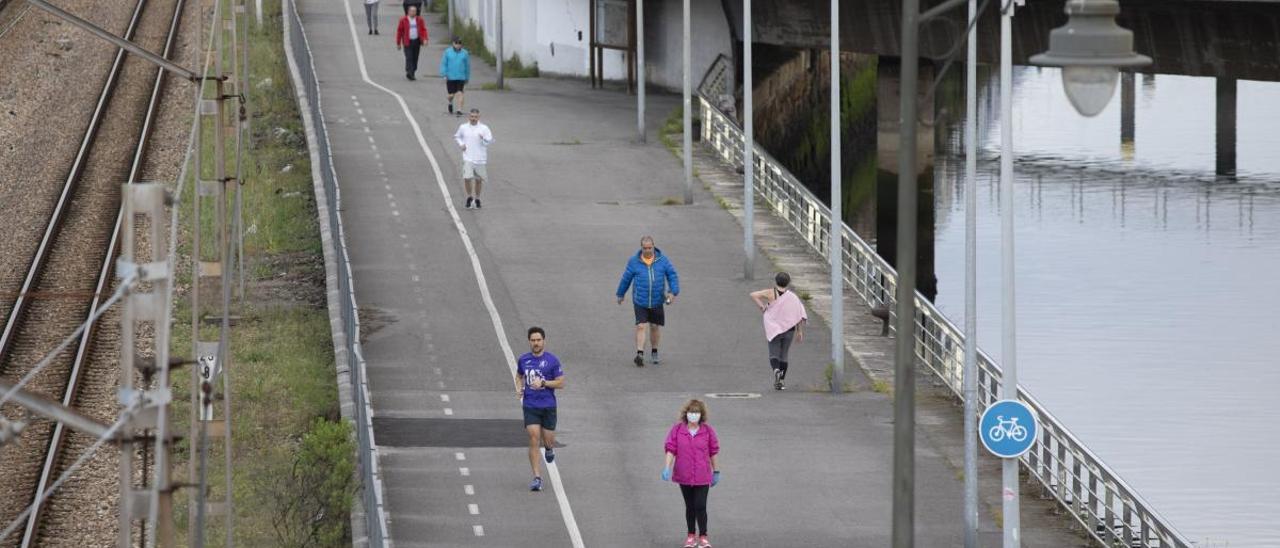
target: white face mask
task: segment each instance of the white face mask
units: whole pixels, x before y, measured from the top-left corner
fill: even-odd
[[[700,421],[701,413],[695,412],[687,412],[686,415],[687,421],[692,424],[696,424]]]

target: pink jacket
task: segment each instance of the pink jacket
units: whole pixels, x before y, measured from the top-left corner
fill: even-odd
[[[665,451],[675,456],[673,468],[672,482],[683,485],[710,485],[713,477],[711,458],[719,453],[719,445],[717,435],[710,425],[703,423],[698,429],[696,436],[690,434],[687,424],[679,420],[671,429],[665,441]]]

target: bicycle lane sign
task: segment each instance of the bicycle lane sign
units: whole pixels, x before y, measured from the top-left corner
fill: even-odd
[[[998,457],[1007,458],[1016,458],[1027,452],[1038,437],[1038,422],[1035,414],[1026,404],[1016,400],[999,400],[988,407],[982,416],[979,425],[980,439],[987,450]]]

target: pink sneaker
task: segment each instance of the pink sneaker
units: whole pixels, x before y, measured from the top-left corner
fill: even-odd
[[[713,548],[707,536],[703,534],[700,538],[699,545],[698,543],[697,548]]]
[[[695,534],[689,533],[687,537],[683,546],[683,548],[697,548],[697,538]]]

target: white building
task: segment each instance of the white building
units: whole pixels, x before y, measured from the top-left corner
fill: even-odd
[[[543,73],[587,77],[590,73],[591,0],[503,0],[503,28],[506,58],[518,53],[523,63],[536,62]],[[647,78],[650,85],[676,90],[682,86],[682,0],[643,0],[645,16],[645,39]],[[695,87],[720,55],[733,59],[733,38],[721,0],[691,0],[692,78]],[[594,0],[599,18],[597,36],[608,43],[627,46],[629,17],[634,17],[627,0]],[[435,0],[452,2],[458,18],[475,23],[484,31],[486,48],[496,52],[496,0]],[[606,79],[624,81],[627,77],[626,51],[609,49],[603,52],[603,74]]]

